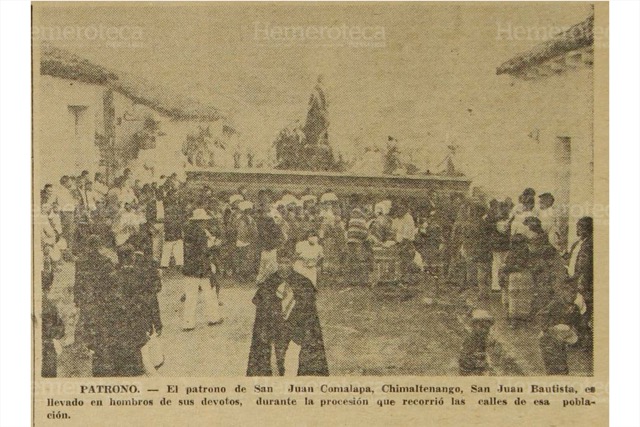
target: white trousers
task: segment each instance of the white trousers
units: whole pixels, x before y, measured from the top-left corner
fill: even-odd
[[[217,295],[214,288],[212,289],[208,278],[196,278],[186,277],[184,287],[185,299],[182,325],[183,329],[191,329],[195,328],[196,322],[196,314],[199,298],[199,288],[201,288],[204,297],[205,307],[205,316],[207,322],[219,322],[222,318],[220,312]]]
[[[493,252],[492,267],[492,274],[491,289],[495,291],[500,291],[499,277],[499,273],[500,269],[504,266],[506,258],[508,251],[502,252]]]
[[[183,241],[181,238],[180,240],[170,241],[166,241],[163,243],[161,259],[161,267],[168,267],[169,265],[171,256],[173,256],[175,260],[175,264],[178,266],[183,266],[184,262],[184,246]]]

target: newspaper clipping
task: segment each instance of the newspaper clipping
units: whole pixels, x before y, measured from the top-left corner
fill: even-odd
[[[33,426],[246,426],[469,425],[603,426],[608,425],[608,4],[580,2],[333,2],[37,2],[32,4],[33,112]]]

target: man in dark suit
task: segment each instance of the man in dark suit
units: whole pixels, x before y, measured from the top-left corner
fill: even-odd
[[[593,218],[589,217],[582,217],[577,222],[577,228],[576,232],[579,239],[572,246],[568,256],[569,262],[568,267],[568,276],[578,283],[578,290],[584,299],[586,307],[586,311],[583,316],[584,321],[581,330],[581,338],[583,345],[590,346],[592,341],[593,315],[594,302],[593,297]]]
[[[278,271],[268,276],[266,280],[260,284],[252,302],[256,305],[256,314],[246,376],[329,376],[321,328],[316,305],[316,290],[309,279],[292,270],[291,260],[284,256],[278,258]]]

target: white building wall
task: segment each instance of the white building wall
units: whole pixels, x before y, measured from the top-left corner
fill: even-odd
[[[88,170],[92,173],[99,169],[100,153],[95,141],[96,130],[101,133],[103,129],[103,86],[88,84],[77,81],[48,76],[41,76],[38,80],[39,92],[34,98],[34,117],[38,118],[34,121],[34,155],[40,164],[35,164],[37,185],[42,186],[46,183],[57,184],[62,175],[77,175],[83,170]],[[77,122],[73,109],[77,110]]]
[[[481,186],[493,197],[503,198],[507,196],[515,199],[525,187],[533,187],[539,194],[545,192],[555,193],[557,164],[554,152],[558,136],[571,137],[571,173],[569,211],[569,240],[575,239],[575,223],[579,217],[593,214],[593,81],[592,70],[586,67],[567,71],[561,75],[531,80],[522,80],[504,76],[496,76],[495,87],[487,89],[487,98],[484,102],[492,107],[490,117],[485,117],[486,123],[478,123],[473,133],[480,136],[473,143],[467,144],[463,141],[456,141],[461,145],[456,163],[473,181],[473,185]],[[539,142],[528,136],[531,131],[539,130]]]

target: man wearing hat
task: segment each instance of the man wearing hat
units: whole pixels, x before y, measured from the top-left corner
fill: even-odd
[[[325,376],[329,375],[321,328],[316,306],[316,291],[310,280],[292,269],[291,259],[285,254],[278,254],[278,271],[272,274],[263,282],[259,284],[252,302],[257,306],[247,370],[247,376]]]
[[[100,302],[104,297],[105,289],[111,286],[111,275],[115,268],[111,259],[99,252],[103,246],[100,236],[90,235],[87,239],[86,250],[80,255],[75,267],[75,280],[73,288],[74,302],[79,311],[79,321],[76,330],[77,337],[86,344],[90,345],[94,331],[95,319]]]
[[[204,295],[206,319],[210,326],[222,323],[223,319],[220,313],[218,299],[215,291],[211,285],[212,270],[209,257],[209,248],[217,242],[210,240],[207,230],[207,226],[211,218],[204,209],[200,208],[194,210],[184,231],[185,262],[183,269],[183,273],[186,277],[184,288],[185,297],[182,327],[185,331],[193,330],[196,325],[196,311],[199,297],[198,290],[202,289]]]
[[[235,271],[239,279],[243,281],[250,281],[253,275],[256,271],[256,246],[258,230],[255,219],[250,215],[253,208],[253,203],[249,201],[244,200],[238,203],[238,207],[240,214],[235,223],[236,230],[235,251]]]
[[[459,358],[459,373],[464,376],[473,375],[484,375],[489,368],[486,351],[487,341],[489,335],[490,329],[494,322],[493,316],[485,310],[476,309],[471,312],[470,328],[464,340]]]
[[[546,192],[538,196],[539,202],[539,209],[538,214],[541,221],[542,227],[545,232],[548,235],[549,241],[559,253],[565,252],[563,246],[567,244],[563,240],[558,227],[554,206],[555,198],[551,193]]]
[[[539,343],[542,357],[544,362],[547,375],[569,375],[567,346],[576,342],[578,338],[574,330],[580,324],[580,310],[574,302],[577,294],[575,279],[569,278],[556,288],[554,299],[539,313],[542,330]]]

